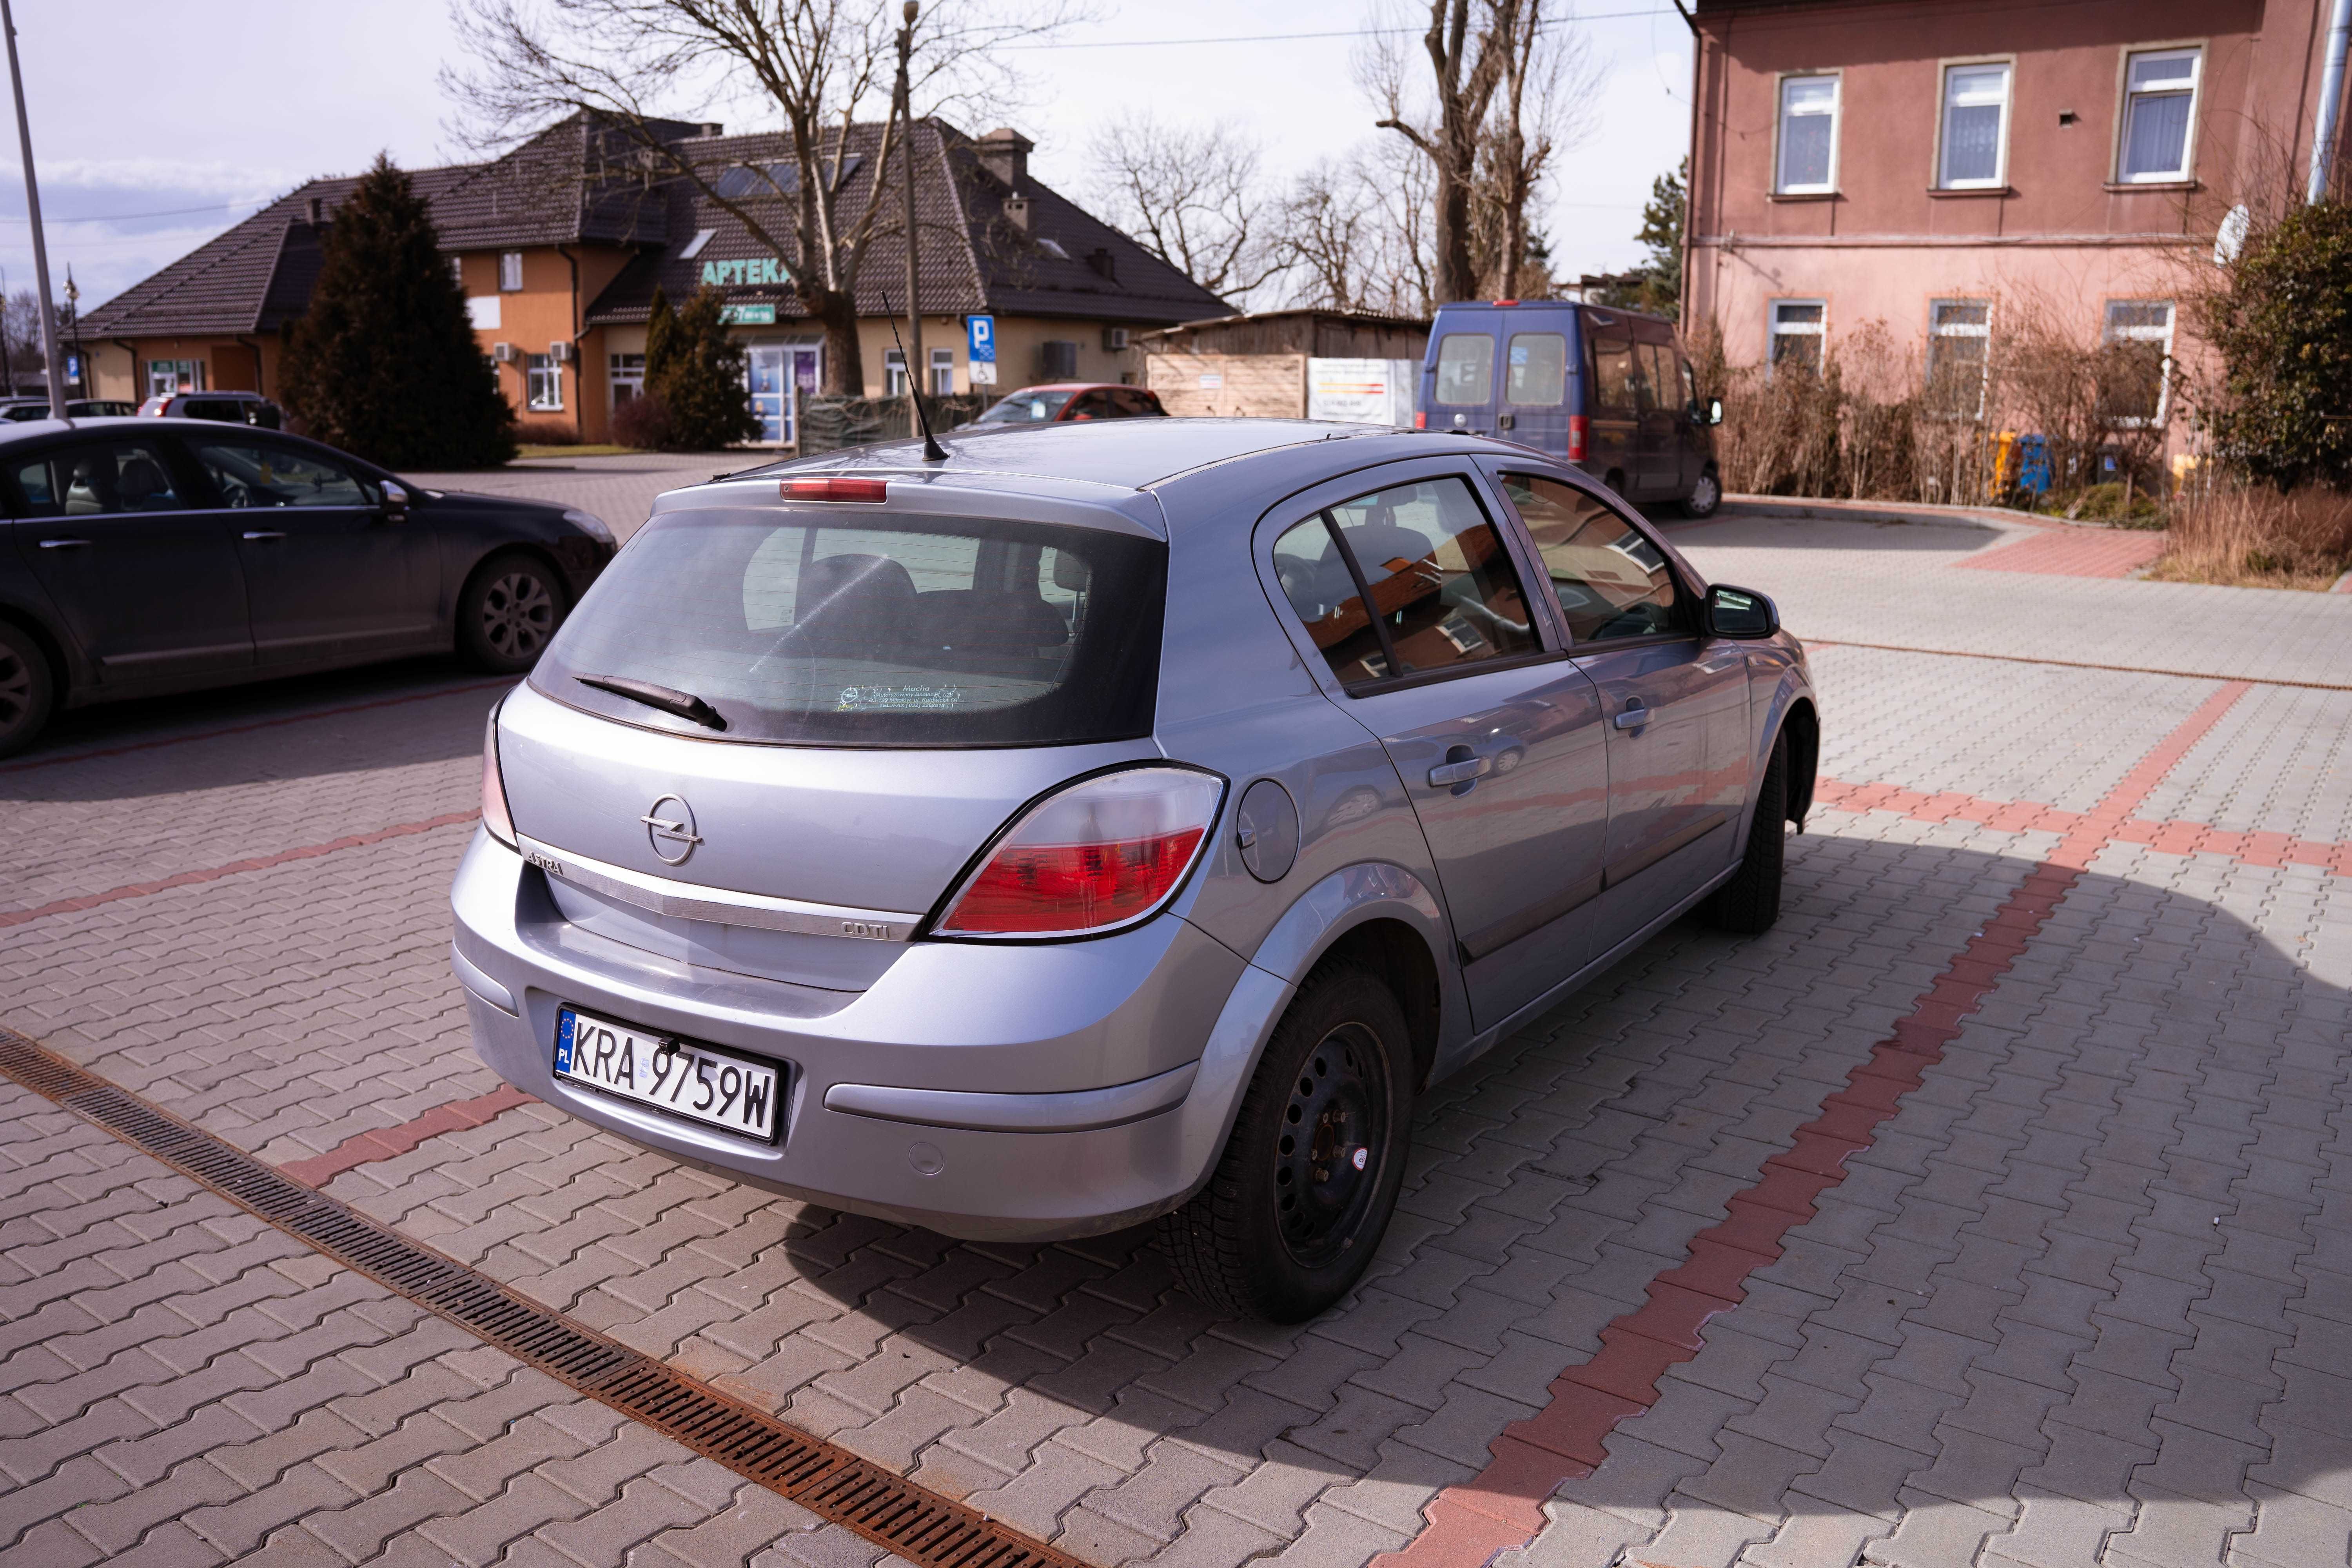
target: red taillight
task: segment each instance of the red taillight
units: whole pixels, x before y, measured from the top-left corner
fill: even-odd
[[[498,752],[497,711],[494,708],[488,724],[484,748],[481,811],[483,824],[491,836],[510,847],[516,845],[516,835],[506,799]]]
[[[784,479],[779,484],[780,496],[785,500],[882,503],[888,501],[887,481],[884,479],[835,477]]]
[[[1587,453],[1589,421],[1586,416],[1571,415],[1569,419],[1568,458],[1570,461],[1580,463],[1585,460]]]
[[[956,896],[935,934],[997,936],[1087,934],[1117,928],[1151,913],[1181,882],[1216,818],[1223,783],[1213,775],[1176,767],[1149,766],[1097,775],[1066,788],[1032,808],[1001,840]]]
[[[1498,307],[1515,307],[1520,302],[1515,299],[1493,300],[1492,304]]]
[[[1428,426],[1428,416],[1425,410],[1415,411],[1414,419],[1414,427],[1418,430],[1425,430]]]

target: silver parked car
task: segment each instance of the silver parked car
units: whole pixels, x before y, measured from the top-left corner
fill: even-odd
[[[1658,534],[1590,478],[1527,448],[1476,437],[1269,420],[1136,420],[951,438],[943,463],[900,444],[781,464],[665,496],[488,726],[482,827],[455,879],[456,960],[481,1057],[509,1081],[596,1124],[705,1168],[824,1204],[982,1239],[1073,1237],[1154,1220],[1191,1289],[1226,1309],[1296,1321],[1339,1298],[1370,1258],[1396,1201],[1415,1098],[1689,910],[1733,931],[1760,931],[1777,916],[1785,832],[1810,806],[1819,729],[1803,654],[1762,594],[1704,583]]]

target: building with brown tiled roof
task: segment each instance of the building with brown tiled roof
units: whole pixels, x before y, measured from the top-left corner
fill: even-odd
[[[723,292],[731,330],[748,349],[751,395],[768,440],[789,442],[793,390],[813,393],[823,376],[824,330],[803,315],[789,283],[793,258],[766,253],[743,223],[683,177],[651,169],[619,132],[575,116],[487,163],[411,172],[471,306],[478,335],[530,437],[605,440],[613,407],[642,385],[645,325],[656,287],[679,303],[707,282]],[[1127,334],[1229,312],[1227,303],[1027,174],[1028,141],[1003,129],[974,141],[936,119],[917,121],[914,142],[927,387],[957,394],[975,387],[968,322],[985,316],[993,327],[995,383],[1004,389],[1046,379],[1138,380],[1142,367]],[[81,318],[95,396],[137,399],[178,388],[275,391],[286,327],[306,310],[325,227],[356,181],[333,178],[304,185]],[[667,121],[660,129],[729,196],[777,235],[793,230],[783,196],[794,176],[788,139],[780,134],[721,135],[718,127]],[[860,347],[869,396],[904,389],[886,305],[903,311],[904,240],[892,223],[869,244],[859,276]],[[875,195],[879,124],[851,126],[841,212],[856,216]],[[895,211],[896,179],[882,188]]]

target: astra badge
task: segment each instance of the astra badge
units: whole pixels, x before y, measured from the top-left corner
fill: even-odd
[[[674,866],[683,864],[703,840],[697,833],[694,815],[688,804],[680,796],[667,795],[656,800],[641,820],[646,825],[652,850],[664,863]]]

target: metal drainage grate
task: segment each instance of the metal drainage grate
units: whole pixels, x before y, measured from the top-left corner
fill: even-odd
[[[271,1224],[555,1378],[923,1568],[1085,1568],[1078,1560],[772,1417],[523,1299],[462,1264],[418,1245],[5,1027],[0,1027],[0,1073],[160,1160]]]

